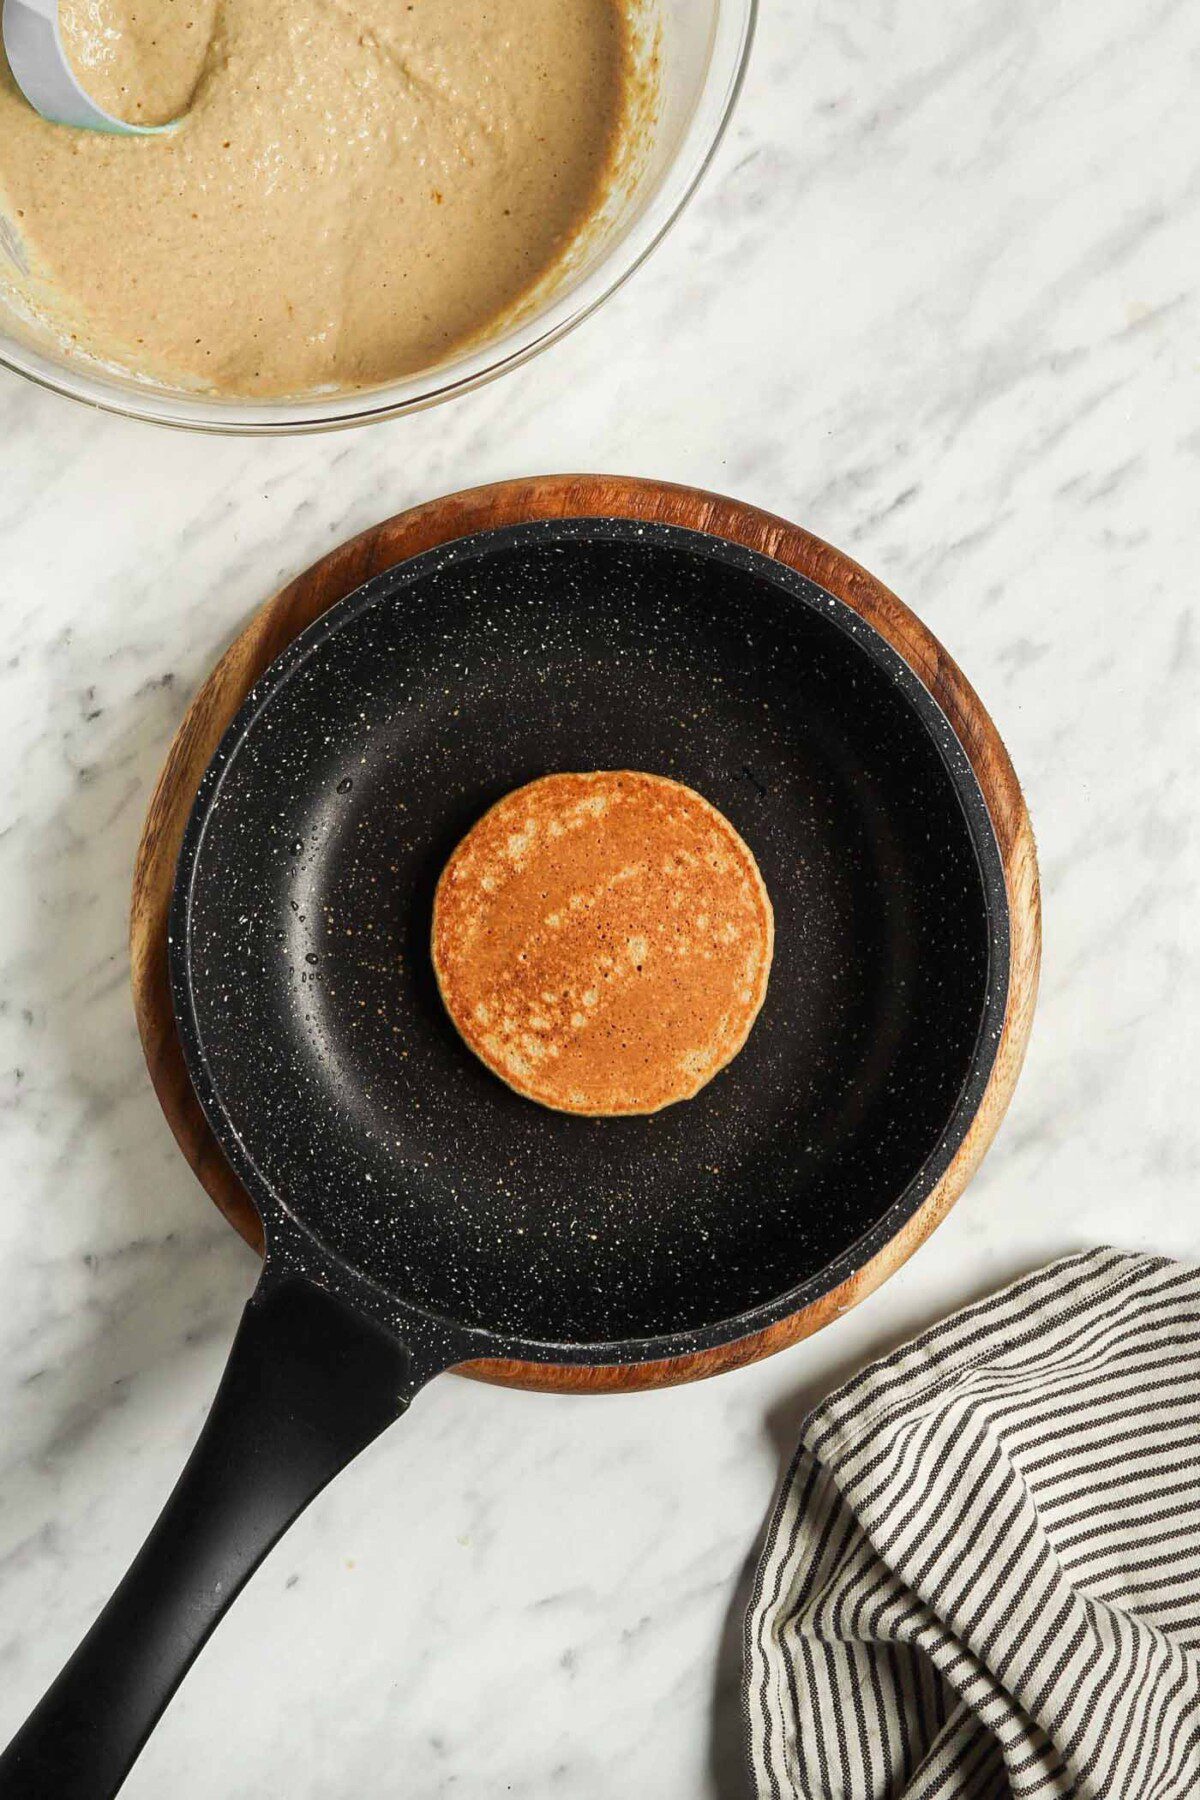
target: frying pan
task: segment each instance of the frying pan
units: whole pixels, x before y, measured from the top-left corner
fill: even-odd
[[[1009,1002],[1011,910],[995,828],[971,760],[929,689],[861,612],[779,561],[722,538],[643,519],[547,519],[464,536],[381,573],[298,636],[252,689],[203,777],[183,839],[170,914],[170,969],[176,1019],[191,1080],[216,1140],[260,1212],[267,1254],[203,1434],[149,1539],[90,1634],[0,1760],[0,1796],[96,1800],[115,1793],[191,1661],[250,1574],[301,1509],[441,1371],[467,1363],[571,1368],[677,1364],[683,1373],[785,1340],[787,1324],[901,1239],[961,1152],[992,1075]],[[713,800],[753,848],[775,905],[777,950],[764,1010],[744,1051],[696,1100],[649,1119],[587,1120],[538,1109],[490,1077],[462,1045],[439,1003],[426,949],[434,883],[457,839],[500,794],[547,771],[625,766],[677,776]]]

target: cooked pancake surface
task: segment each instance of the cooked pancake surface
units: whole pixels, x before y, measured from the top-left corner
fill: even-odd
[[[696,1094],[742,1048],[765,996],[773,948],[773,913],[754,855],[728,821],[696,792],[668,778],[630,771],[552,774],[507,795],[478,822],[456,848],[440,878],[434,908],[432,951],[436,978],[451,1018],[468,1045],[508,1086],[550,1108],[590,1115],[646,1114]]]

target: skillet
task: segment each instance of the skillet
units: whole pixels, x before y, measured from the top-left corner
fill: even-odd
[[[183,842],[171,912],[171,979],[180,1039],[207,1122],[262,1217],[267,1257],[202,1438],[150,1538],[95,1627],[0,1761],[0,1795],[92,1800],[115,1793],[174,1689],[229,1603],[294,1516],[441,1369],[481,1361],[562,1368],[679,1364],[770,1337],[901,1239],[960,1153],[992,1074],[1009,998],[1010,913],[1001,854],[976,772],[941,708],[905,660],[854,608],[780,562],[721,538],[636,519],[542,520],[465,537],[382,572],[296,639],[253,688],[204,775]],[[542,1111],[493,1081],[462,1046],[439,1003],[426,950],[433,888],[445,858],[469,825],[504,791],[551,770],[628,766],[676,776],[714,801],[753,848],[776,908],[776,955],[766,1005],[744,1052],[697,1100],[647,1120],[582,1120]]]

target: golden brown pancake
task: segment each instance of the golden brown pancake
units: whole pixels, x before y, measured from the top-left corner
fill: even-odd
[[[698,794],[674,780],[634,771],[549,775],[509,794],[484,815],[456,848],[440,878],[434,906],[432,952],[438,984],[451,1018],[469,1047],[510,1087],[549,1108],[589,1115],[645,1114],[693,1096],[741,1050],[765,996],[773,949],[773,912],[753,853],[726,819]]]

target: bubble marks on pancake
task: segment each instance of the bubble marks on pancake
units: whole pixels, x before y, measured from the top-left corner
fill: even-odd
[[[597,1116],[649,1113],[696,1094],[742,1047],[765,996],[773,945],[772,908],[753,855],[729,822],[696,792],[666,778],[628,771],[552,775],[510,794],[480,820],[451,857],[439,884],[434,916],[433,961],[443,999],[465,1042],[509,1086],[549,1107]]]

